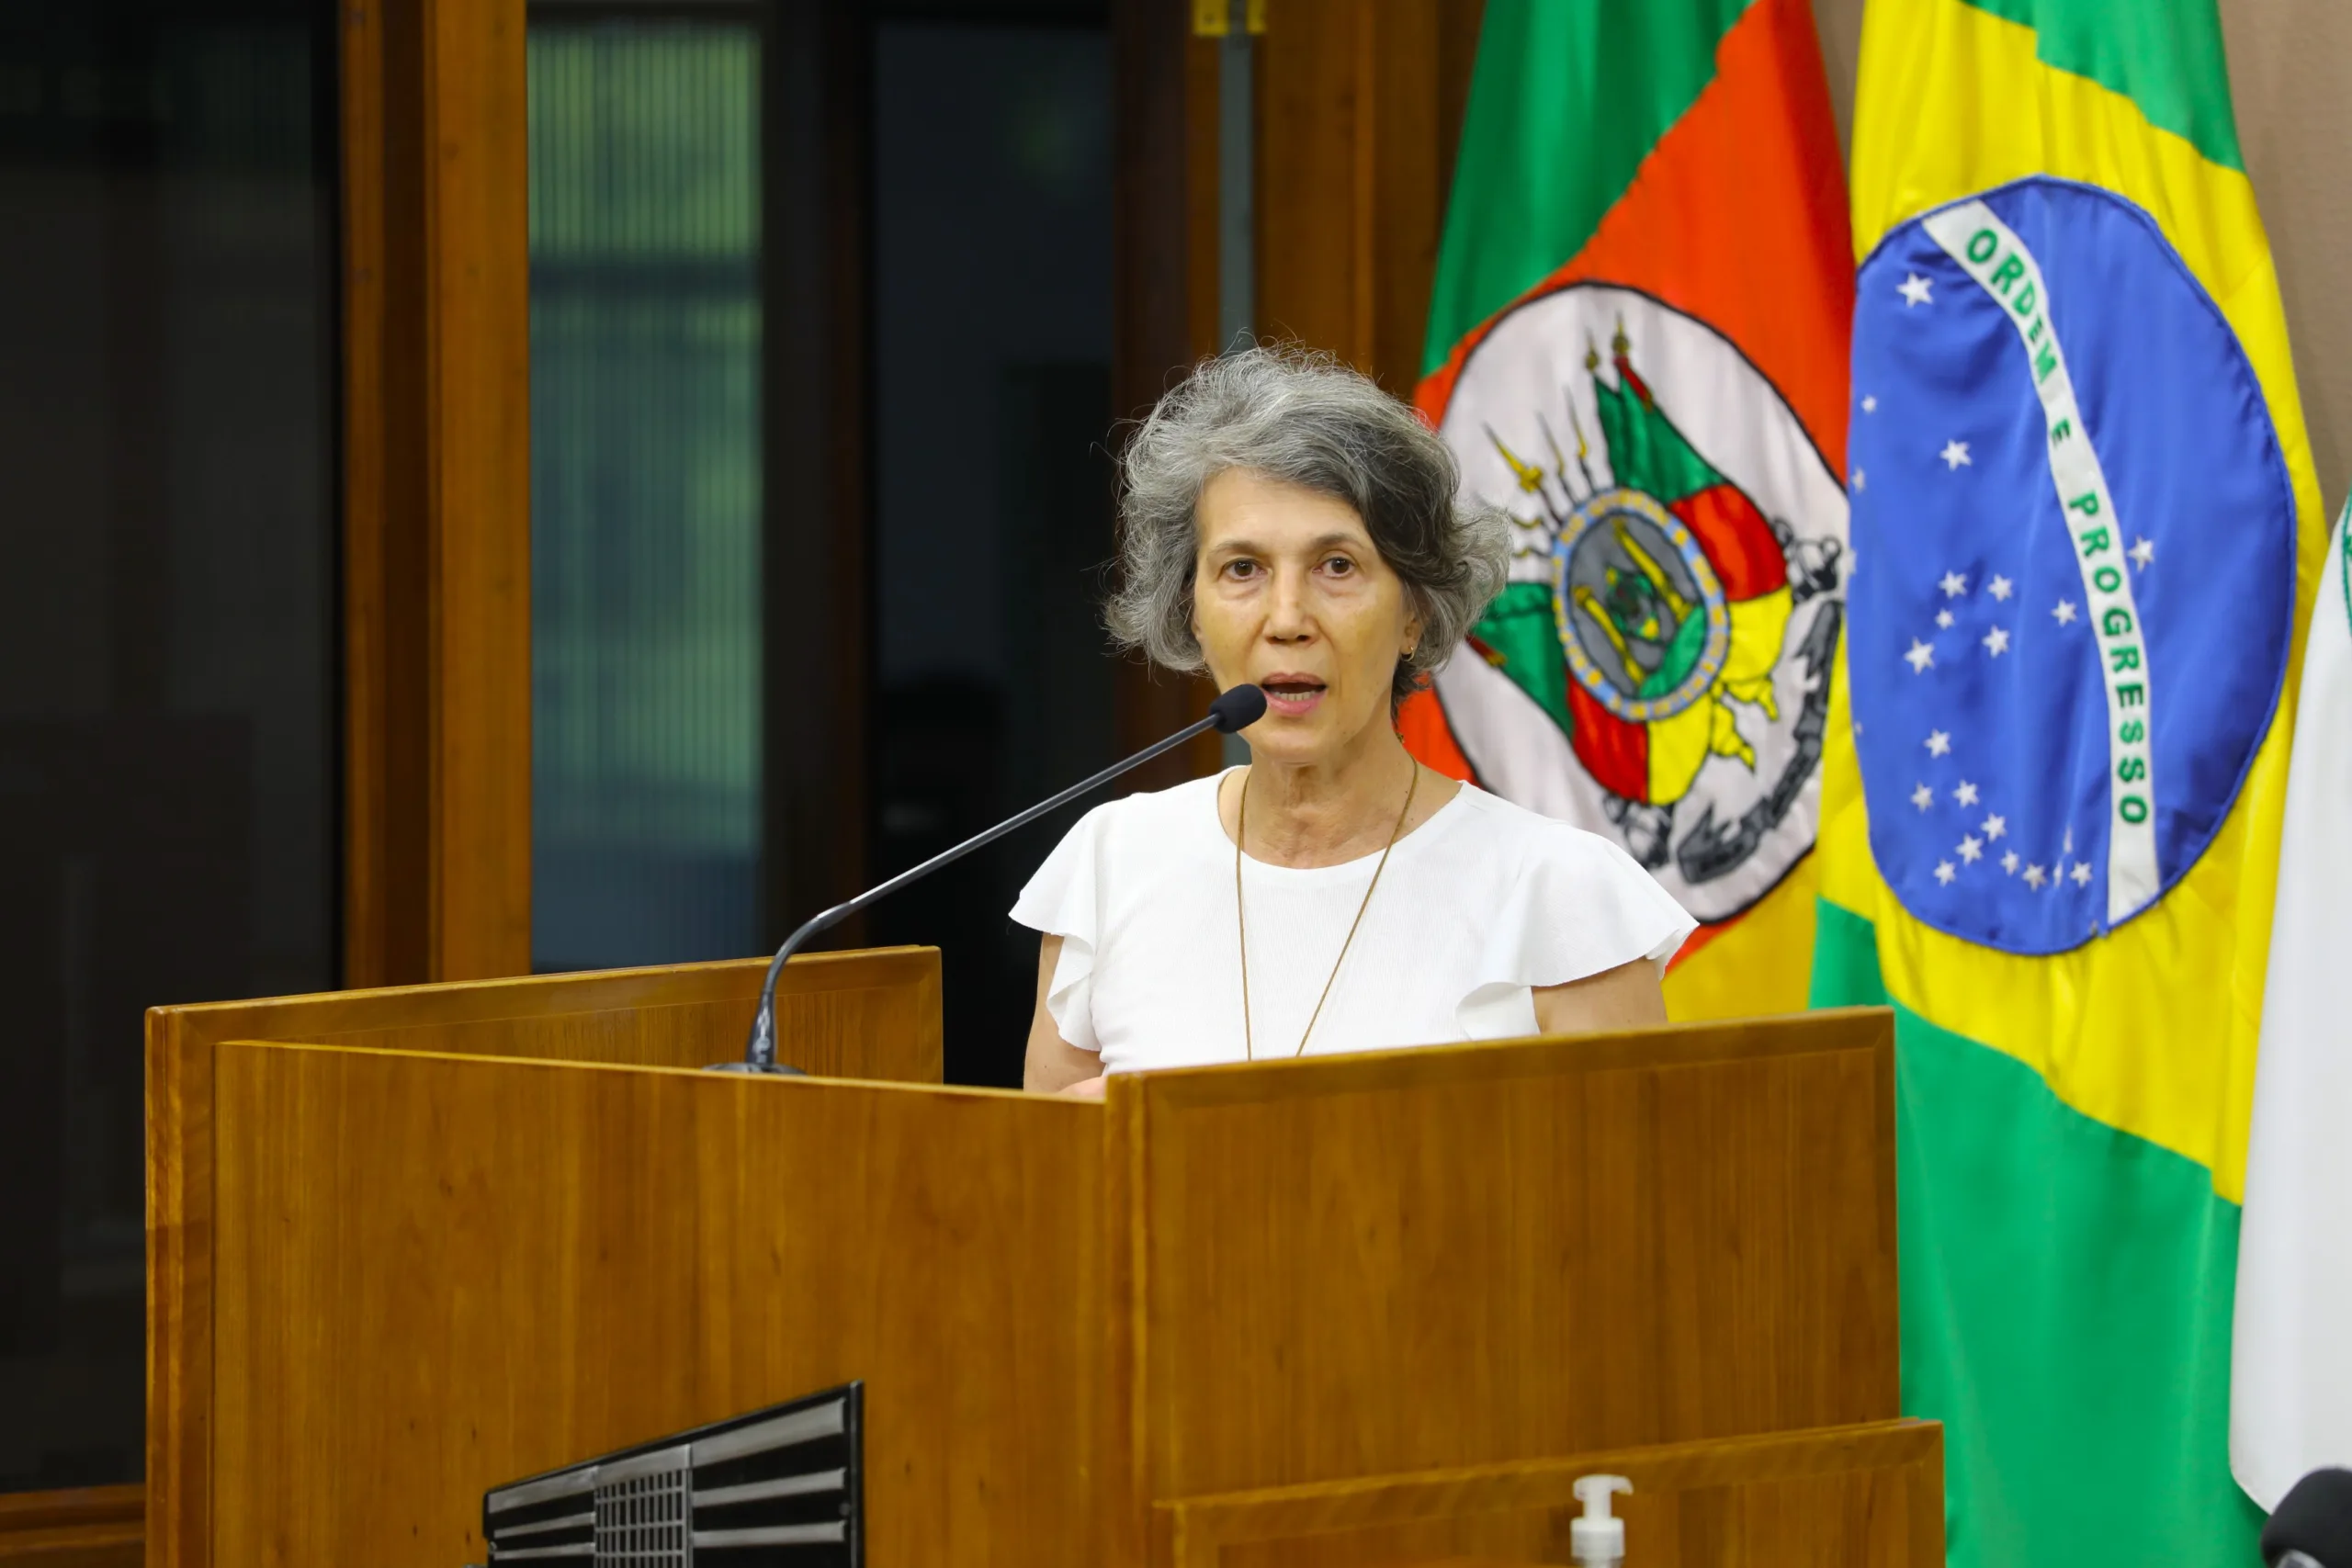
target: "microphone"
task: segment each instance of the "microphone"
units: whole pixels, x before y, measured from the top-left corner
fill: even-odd
[[[742,1063],[718,1064],[709,1070],[797,1075],[799,1070],[775,1061],[775,994],[780,975],[787,960],[812,938],[884,897],[992,842],[1107,783],[1210,730],[1232,734],[1258,721],[1267,710],[1265,692],[1254,684],[1241,684],[1223,692],[1211,703],[1207,716],[970,839],[808,920],[788,937],[767,969]]]
[[[2272,1568],[2352,1568],[2352,1469],[2321,1468],[2307,1473],[2286,1493],[2260,1535],[2262,1560]]]

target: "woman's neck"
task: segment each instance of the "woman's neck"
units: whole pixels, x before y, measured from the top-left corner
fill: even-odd
[[[1220,792],[1220,811],[1229,838],[1241,829],[1241,792],[1247,790],[1246,853],[1265,863],[1297,868],[1338,864],[1379,852],[1399,829],[1398,818],[1410,786],[1415,798],[1409,830],[1449,799],[1458,786],[1431,775],[1415,784],[1417,765],[1391,728],[1379,724],[1339,756],[1302,765],[1257,759]]]

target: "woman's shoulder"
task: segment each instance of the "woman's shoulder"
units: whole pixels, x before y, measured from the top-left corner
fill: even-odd
[[[1106,863],[1125,865],[1177,855],[1213,834],[1223,837],[1216,824],[1216,792],[1222,775],[1212,775],[1158,791],[1140,791],[1097,805],[1069,829],[1048,863],[1082,861],[1092,865]]]
[[[1212,777],[1154,792],[1138,792],[1095,807],[1069,829],[1024,887],[1011,915],[1017,922],[1046,932],[1094,941],[1105,909],[1133,898],[1140,889],[1161,884],[1222,832],[1216,825],[1215,792],[1219,779]]]
[[[1583,867],[1615,874],[1629,873],[1647,878],[1633,857],[1613,840],[1565,821],[1540,814],[1482,790],[1475,784],[1462,784],[1456,805],[1472,839],[1515,866],[1541,861],[1571,868]]]
[[[1485,868],[1488,978],[1544,987],[1576,980],[1645,955],[1662,964],[1679,945],[1695,923],[1661,885],[1624,849],[1608,837],[1542,815],[1464,784],[1460,805],[1467,833],[1463,860]]]
[[[1094,807],[1078,825],[1099,840],[1116,839],[1166,844],[1172,841],[1166,835],[1216,820],[1216,795],[1225,775],[1221,773],[1157,791],[1138,791]]]

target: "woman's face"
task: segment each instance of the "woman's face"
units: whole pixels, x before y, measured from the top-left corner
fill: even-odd
[[[1401,581],[1376,550],[1363,521],[1346,502],[1246,470],[1222,471],[1206,485],[1198,506],[1193,628],[1218,688],[1247,682],[1263,687],[1269,699],[1266,716],[1245,732],[1255,754],[1278,764],[1306,765],[1332,760],[1372,725],[1389,725],[1391,684],[1397,660],[1415,647],[1420,629]]]

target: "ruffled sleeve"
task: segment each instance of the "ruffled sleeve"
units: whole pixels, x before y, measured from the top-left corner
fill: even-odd
[[[1010,915],[1016,923],[1063,940],[1046,1002],[1062,1040],[1076,1048],[1099,1052],[1100,1045],[1091,1020],[1091,982],[1101,928],[1100,840],[1107,807],[1096,807],[1073,827],[1024,886]]]
[[[1514,877],[1486,933],[1475,987],[1459,1006],[1459,1018],[1474,1038],[1532,1028],[1532,990],[1583,979],[1646,957],[1663,968],[1697,923],[1627,852],[1607,839],[1561,824],[1549,823],[1528,837]]]

